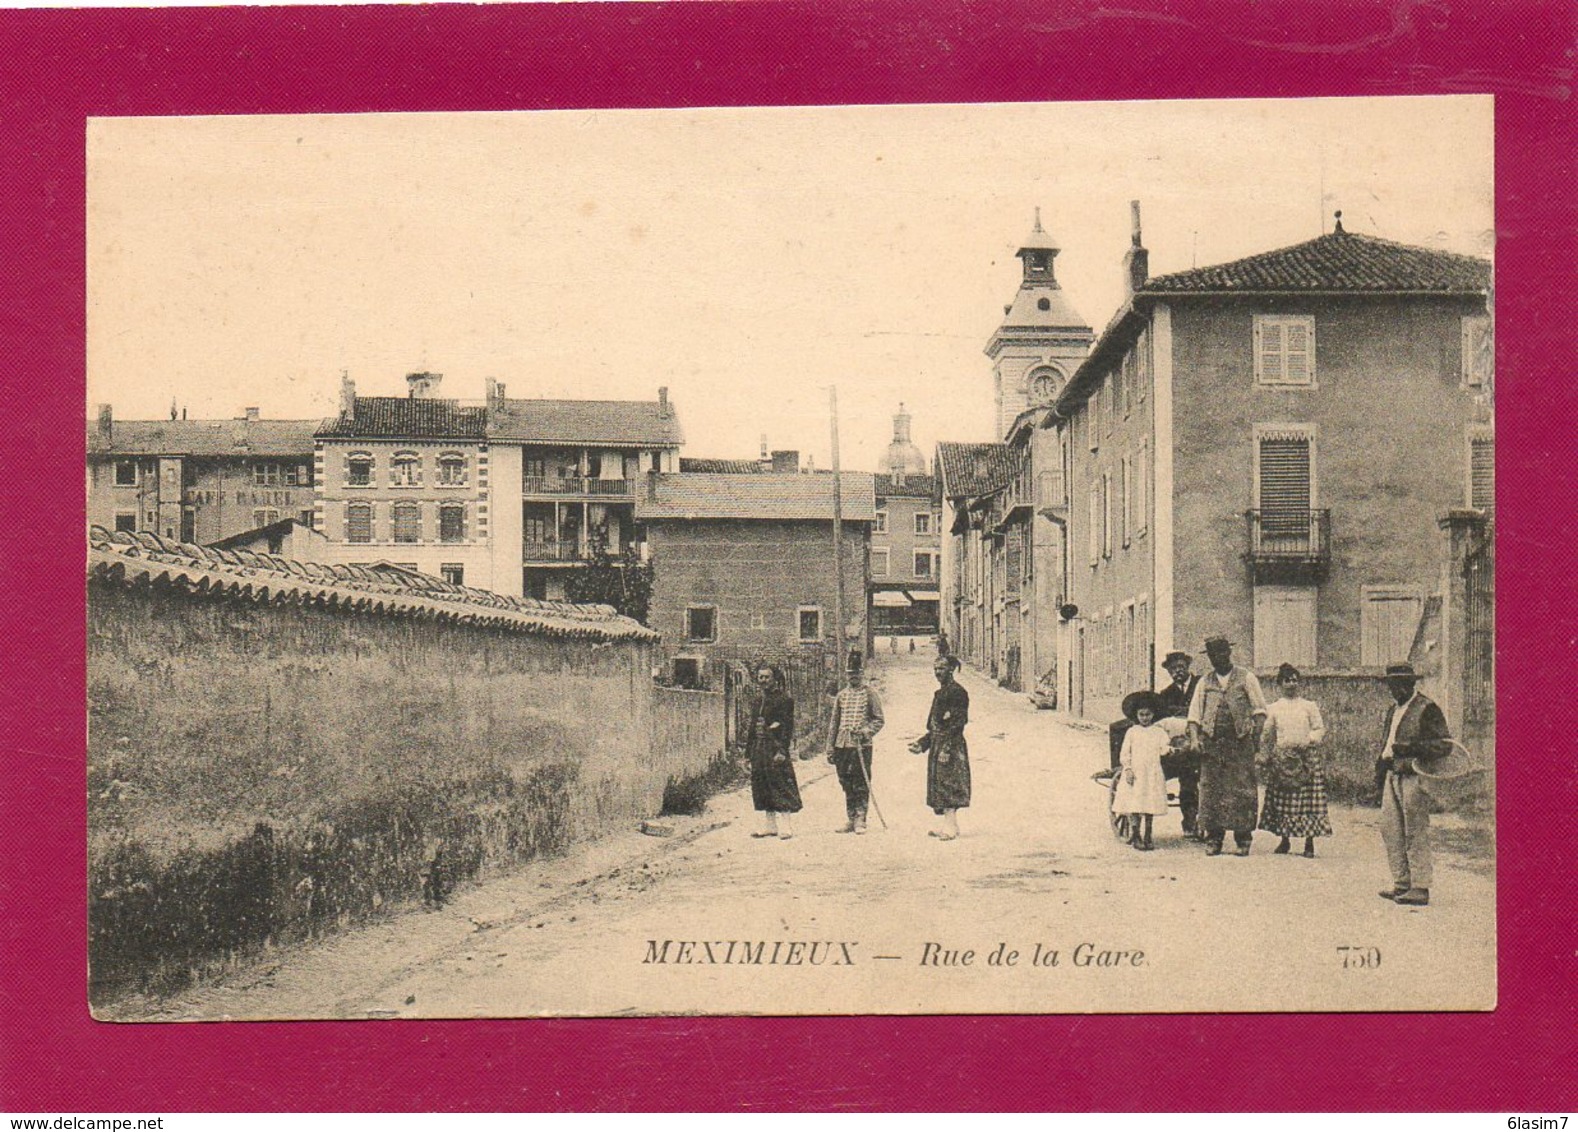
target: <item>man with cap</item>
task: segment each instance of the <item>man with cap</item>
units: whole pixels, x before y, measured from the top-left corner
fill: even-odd
[[[847,822],[836,832],[865,834],[872,768],[872,740],[885,724],[881,703],[875,691],[865,686],[862,661],[859,653],[851,652],[847,665],[847,686],[838,692],[834,702],[828,733],[828,760],[834,764],[846,801]]]
[[[1416,690],[1417,675],[1409,663],[1388,665],[1385,679],[1394,702],[1388,709],[1383,726],[1384,741],[1377,769],[1382,782],[1381,809],[1381,832],[1393,878],[1393,888],[1379,892],[1381,897],[1402,905],[1428,906],[1432,872],[1428,798],[1416,772],[1416,763],[1444,756],[1452,749],[1452,736],[1440,707]]]
[[[1236,856],[1249,856],[1259,805],[1255,761],[1260,731],[1267,709],[1258,680],[1252,670],[1232,664],[1232,643],[1222,636],[1211,637],[1204,644],[1212,669],[1196,685],[1187,717],[1191,747],[1202,753],[1200,770],[1198,824],[1205,829],[1206,855],[1221,855],[1226,831],[1232,829]]]
[[[1179,799],[1184,836],[1199,837],[1196,819],[1199,806],[1199,757],[1195,751],[1176,749],[1163,759],[1163,772],[1179,782]],[[1167,654],[1161,665],[1173,681],[1158,694],[1160,706],[1159,718],[1186,719],[1199,677],[1192,674],[1192,657],[1183,651],[1175,650]]]

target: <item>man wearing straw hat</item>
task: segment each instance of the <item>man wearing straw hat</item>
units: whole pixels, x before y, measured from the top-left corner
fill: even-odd
[[[1383,726],[1385,738],[1377,770],[1382,782],[1381,809],[1381,832],[1394,882],[1392,889],[1380,891],[1379,896],[1405,906],[1428,906],[1432,864],[1429,829],[1429,797],[1420,782],[1417,763],[1445,757],[1452,749],[1452,736],[1440,707],[1416,690],[1417,676],[1411,665],[1403,663],[1386,667],[1386,683],[1395,703],[1389,707]]]

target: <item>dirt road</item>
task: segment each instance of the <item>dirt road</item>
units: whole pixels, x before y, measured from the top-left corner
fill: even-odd
[[[960,818],[964,836],[949,844],[926,836],[934,818],[924,806],[924,761],[904,748],[921,731],[934,683],[927,651],[877,658],[888,721],[875,753],[876,792],[889,827],[858,837],[833,833],[842,820],[842,796],[830,767],[820,759],[798,764],[805,804],[791,841],[754,839],[748,790],[719,797],[700,818],[664,819],[673,836],[619,835],[461,893],[440,912],[415,911],[329,941],[279,954],[225,983],[162,1002],[128,1002],[108,1016],[147,1019],[433,1017],[611,1014],[1473,1009],[1495,1004],[1494,866],[1464,826],[1443,820],[1432,907],[1406,910],[1376,897],[1388,879],[1374,810],[1333,807],[1334,837],[1320,841],[1318,859],[1272,855],[1273,837],[1259,835],[1252,857],[1206,857],[1199,845],[1181,840],[1177,815],[1157,819],[1157,851],[1138,854],[1112,838],[1093,772],[1106,765],[1105,734],[1071,724],[965,671],[975,802]]]

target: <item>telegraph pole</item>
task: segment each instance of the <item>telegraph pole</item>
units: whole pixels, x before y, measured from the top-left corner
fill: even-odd
[[[844,656],[845,642],[844,618],[845,596],[842,568],[842,510],[837,398],[836,385],[830,387],[833,506],[833,546],[835,581],[834,632],[836,645],[835,656],[837,667],[835,674],[841,682],[846,661]]]

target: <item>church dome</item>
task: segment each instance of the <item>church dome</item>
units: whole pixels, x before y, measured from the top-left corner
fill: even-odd
[[[928,472],[927,460],[910,438],[910,417],[901,402],[898,413],[894,416],[894,434],[885,454],[883,469],[887,474],[924,475]]]

